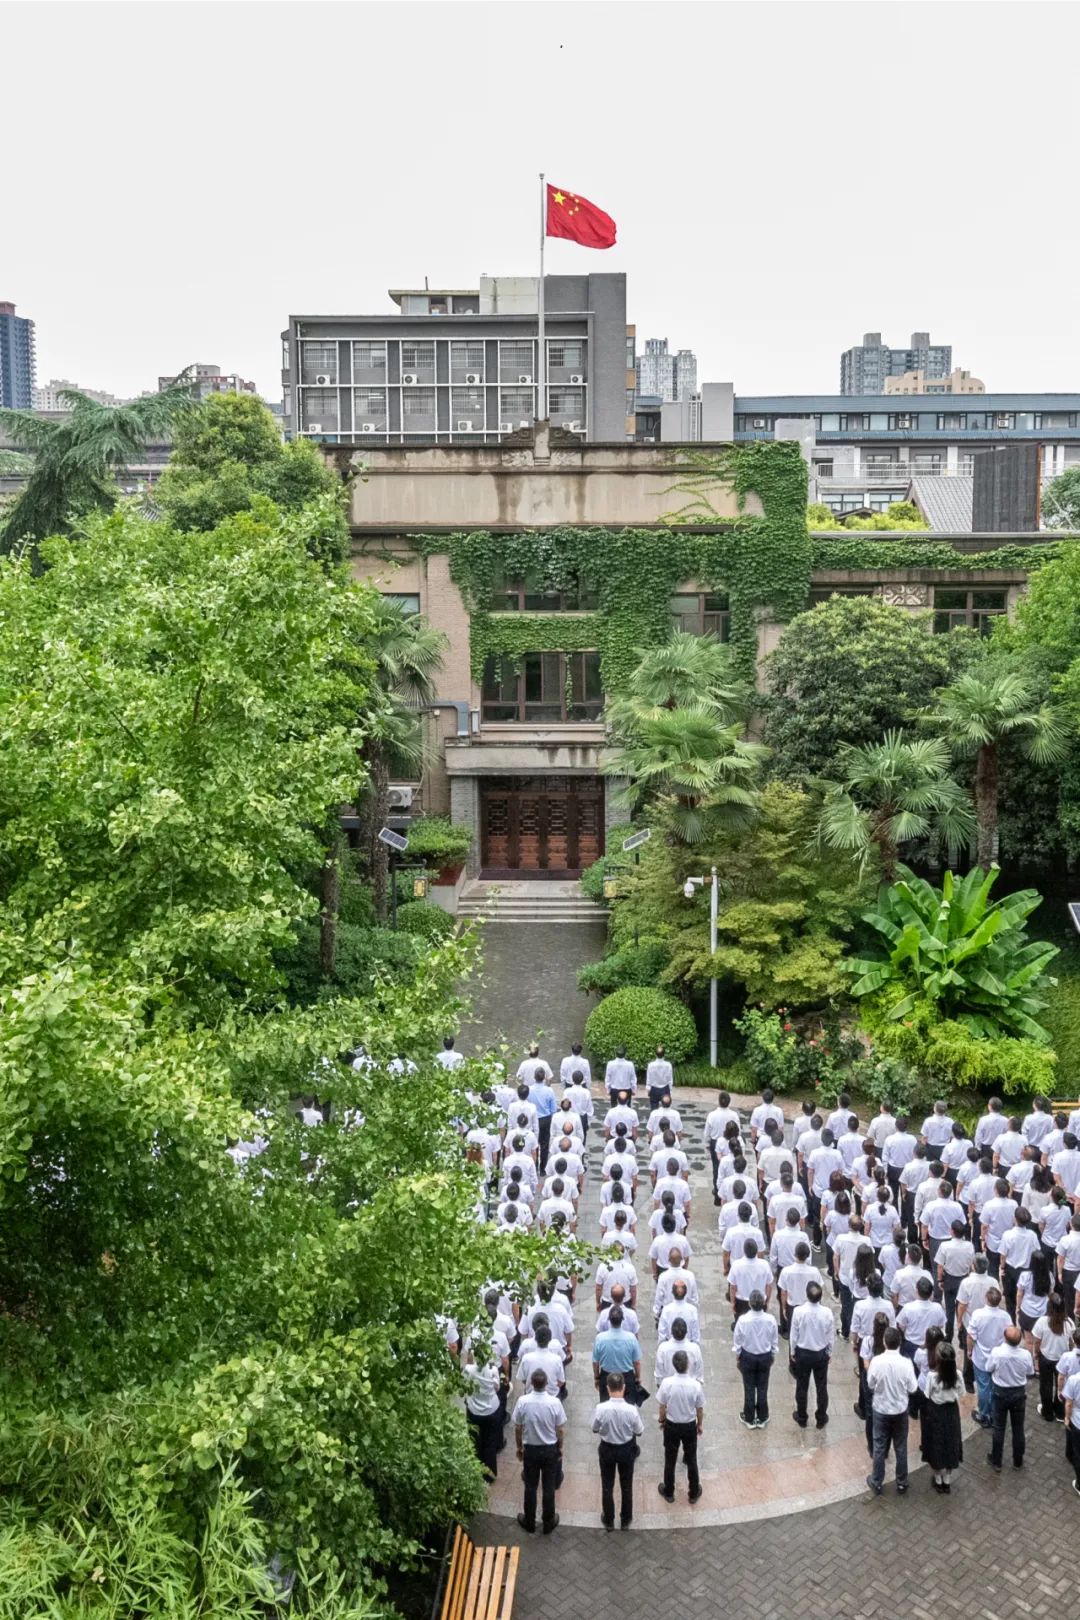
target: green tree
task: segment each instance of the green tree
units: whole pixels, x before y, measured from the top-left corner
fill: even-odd
[[[1051,706],[1036,702],[1031,684],[1017,671],[973,671],[960,676],[953,684],[940,691],[931,718],[954,753],[975,759],[974,794],[977,824],[976,853],[978,864],[987,872],[997,855],[997,830],[1001,744],[1010,738],[1016,742],[1021,757],[1043,767],[1063,760],[1068,750],[1064,731]]]
[[[9,552],[25,545],[33,550],[49,535],[67,533],[77,521],[91,512],[112,510],[118,498],[116,474],[144,457],[146,444],[166,436],[192,402],[188,388],[178,387],[119,406],[106,406],[72,389],[60,395],[70,414],[63,421],[48,421],[30,412],[0,409],[0,427],[19,449],[33,453],[33,465],[25,488],[0,514],[0,552]]]
[[[881,742],[862,747],[842,747],[838,760],[840,781],[827,784],[818,823],[818,835],[824,846],[853,853],[864,870],[874,858],[879,859],[882,875],[891,882],[896,872],[900,845],[919,839],[945,846],[952,861],[976,827],[967,793],[949,776],[949,748],[939,739],[906,740],[901,732],[888,732]]]
[[[885,732],[904,726],[932,702],[935,690],[950,681],[967,640],[965,636],[930,636],[924,617],[873,598],[835,598],[797,616],[786,629],[778,648],[766,659],[763,739],[772,751],[772,772],[792,781],[835,776],[841,746],[876,744]]]
[[[154,500],[175,528],[185,531],[213,529],[227,517],[252,509],[260,498],[269,499],[286,512],[318,508],[322,522],[308,536],[308,550],[327,564],[342,560],[348,555],[349,533],[344,507],[344,485],[328,466],[315,446],[305,438],[283,444],[278,425],[261,400],[249,394],[212,394],[177,422],[170,462],[155,489]]]
[[[1050,528],[1080,533],[1080,467],[1071,467],[1047,483],[1043,488],[1041,506],[1043,523]]]
[[[622,729],[630,730],[642,714],[687,707],[718,715],[724,724],[746,716],[750,694],[736,672],[730,649],[712,634],[698,635],[675,631],[668,641],[642,654],[622,691],[611,704],[608,724],[617,735]]]

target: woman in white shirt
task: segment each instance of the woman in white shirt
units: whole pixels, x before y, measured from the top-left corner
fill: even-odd
[[[1046,1166],[1036,1165],[1027,1184],[1024,1188],[1021,1199],[1021,1206],[1030,1210],[1032,1221],[1037,1224],[1043,1211],[1049,1203],[1054,1184],[1051,1171]]]
[[[962,1463],[963,1453],[959,1401],[961,1386],[954,1347],[945,1340],[932,1349],[923,1387],[921,1455],[931,1470],[934,1489],[940,1494],[950,1494],[952,1472]]]
[[[1057,1245],[1069,1229],[1072,1215],[1072,1209],[1067,1195],[1062,1187],[1056,1185],[1051,1192],[1049,1200],[1038,1217],[1043,1252],[1051,1265],[1052,1270],[1056,1270]]]
[[[1031,1259],[1030,1266],[1021,1272],[1017,1285],[1017,1314],[1019,1323],[1023,1331],[1025,1347],[1034,1355],[1033,1329],[1038,1319],[1046,1312],[1049,1298],[1054,1286],[1052,1270],[1041,1250],[1036,1250]]]
[[[852,1207],[851,1196],[844,1186],[842,1172],[835,1171],[830,1180],[830,1187],[821,1200],[823,1230],[825,1235],[824,1239],[827,1252],[827,1267],[832,1281],[834,1296],[839,1298],[840,1287],[834,1264],[834,1249],[837,1238],[843,1233],[848,1231]],[[827,1201],[831,1201],[831,1207],[827,1207]],[[833,1186],[834,1180],[838,1186]]]
[[[884,1310],[874,1314],[870,1332],[862,1338],[859,1348],[859,1400],[855,1407],[856,1415],[861,1411],[865,1420],[865,1434],[868,1453],[873,1459],[873,1414],[872,1395],[867,1378],[867,1370],[872,1359],[884,1353],[884,1334],[892,1324],[889,1316]]]
[[[1047,1422],[1064,1419],[1064,1403],[1057,1395],[1058,1363],[1070,1349],[1076,1324],[1068,1314],[1062,1297],[1056,1292],[1049,1296],[1045,1311],[1035,1323],[1032,1332],[1039,1383],[1040,1399],[1037,1412]]]

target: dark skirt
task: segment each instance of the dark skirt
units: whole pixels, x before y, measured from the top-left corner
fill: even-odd
[[[921,1454],[925,1463],[934,1471],[957,1468],[963,1460],[963,1449],[959,1406],[957,1402],[937,1403],[926,1400],[922,1404]]]

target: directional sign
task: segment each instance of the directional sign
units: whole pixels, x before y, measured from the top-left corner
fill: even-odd
[[[383,827],[377,835],[378,840],[384,843],[397,852],[404,852],[408,846],[408,838],[387,827]]]
[[[1075,928],[1080,934],[1080,902],[1073,902],[1068,904],[1068,911]]]
[[[621,847],[623,852],[630,852],[645,844],[651,837],[651,828],[645,828],[624,840]]]

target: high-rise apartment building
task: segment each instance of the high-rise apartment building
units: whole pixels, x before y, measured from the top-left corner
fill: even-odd
[[[590,441],[623,442],[633,433],[628,391],[632,336],[626,324],[626,287],[623,273],[545,276],[546,400],[541,398],[537,277],[481,276],[475,289],[389,289],[397,313],[378,315],[292,315],[282,336],[285,433],[332,443],[496,443],[541,419]]]
[[[912,332],[909,347],[895,349],[882,344],[881,332],[865,333],[862,344],[842,353],[840,391],[843,395],[884,394],[886,378],[910,372],[922,372],[930,380],[947,377],[952,370],[952,346],[945,344],[931,344],[929,332]]]
[[[122,402],[110,392],[84,387],[80,384],[66,379],[52,379],[47,383],[33,390],[33,411],[53,414],[67,412],[70,408],[60,396],[66,392],[77,392],[102,405],[109,406],[117,406]]]
[[[931,379],[923,371],[912,371],[885,379],[884,394],[981,394],[986,392],[983,380],[973,377],[969,371],[957,368],[947,376]]]
[[[697,390],[697,361],[692,351],[683,348],[673,355],[669,350],[668,338],[646,340],[644,353],[637,358],[637,392],[640,397],[667,402],[690,399]]]
[[[255,383],[244,380],[237,374],[224,374],[218,365],[210,363],[196,363],[186,368],[184,372],[175,376],[158,376],[158,391],[162,392],[178,383],[190,383],[196,398],[201,402],[214,393],[238,392],[255,394],[257,390]]]
[[[16,316],[14,303],[0,301],[0,406],[11,409],[29,410],[33,408],[33,395],[36,377],[35,344],[35,329],[33,320]]]

